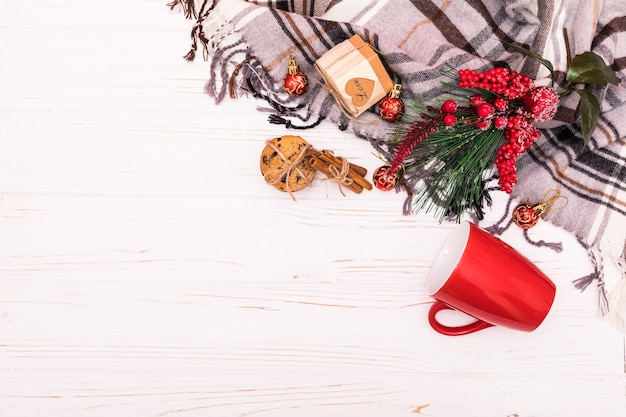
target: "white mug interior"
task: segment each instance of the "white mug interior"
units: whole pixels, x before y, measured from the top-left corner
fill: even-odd
[[[464,252],[469,239],[470,229],[470,222],[462,222],[460,225],[453,229],[440,248],[435,258],[427,279],[427,290],[429,295],[432,296],[437,293],[449,278],[459,262]]]

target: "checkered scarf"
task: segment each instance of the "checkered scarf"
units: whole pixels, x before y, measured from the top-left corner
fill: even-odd
[[[538,62],[504,46],[506,42],[523,45],[552,62],[557,76],[557,84],[563,86],[569,57],[591,50],[601,56],[622,79],[626,79],[626,3],[622,0],[437,0],[255,0],[176,0],[169,4],[172,9],[179,8],[194,22],[191,33],[192,46],[186,58],[190,60],[201,54],[210,64],[206,90],[218,103],[228,95],[250,94],[264,101],[273,112],[270,121],[294,129],[309,128],[326,119],[370,142],[379,153],[390,160],[390,150],[384,147],[390,127],[371,109],[354,120],[343,113],[333,97],[321,83],[311,82],[308,93],[298,98],[287,96],[282,88],[288,56],[295,56],[301,70],[310,77],[315,75],[314,62],[335,45],[357,33],[380,52],[391,78],[402,85],[402,99],[434,100],[445,92],[441,76],[451,68],[469,68],[484,70],[499,62],[536,80],[537,85],[547,84],[550,74]],[[562,99],[555,119],[539,126],[543,136],[517,161],[518,179],[511,202],[519,198],[541,201],[548,189],[556,189],[569,200],[567,209],[548,212],[545,219],[572,233],[587,250],[596,268],[593,273],[576,281],[577,287],[583,289],[595,280],[598,284],[602,313],[623,326],[626,316],[626,278],[611,291],[605,290],[602,265],[607,259],[615,262],[622,271],[626,270],[626,82],[618,86],[598,87],[591,91],[601,102],[600,120],[587,148],[583,149],[581,130],[578,120],[578,95],[572,94]],[[501,233],[511,215],[507,208],[500,222],[488,228],[494,233]]]

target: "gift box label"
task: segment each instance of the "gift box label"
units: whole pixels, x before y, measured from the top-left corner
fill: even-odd
[[[349,39],[337,45],[323,55],[315,62],[315,66],[340,106],[347,112],[356,117],[385,97],[393,87],[393,82],[387,73],[377,53],[357,34]]]

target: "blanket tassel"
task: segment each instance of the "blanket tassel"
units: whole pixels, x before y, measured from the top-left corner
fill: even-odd
[[[316,121],[308,125],[296,125],[292,124],[291,120],[287,119],[276,114],[273,114],[268,117],[268,121],[272,124],[284,124],[286,128],[301,129],[306,129],[313,128],[319,125],[326,117],[320,115]]]
[[[616,263],[621,275],[620,280],[616,285],[609,293],[607,297],[608,310],[605,316],[608,322],[620,330],[624,330],[626,327],[626,268],[623,260]]]
[[[626,326],[626,269],[622,263],[616,262],[621,273],[621,277],[620,281],[613,290],[608,293],[606,287],[603,270],[604,271],[603,257],[592,248],[582,242],[578,242],[587,249],[590,260],[593,266],[594,270],[591,274],[577,279],[573,281],[575,288],[584,291],[594,280],[598,281],[597,285],[598,289],[598,303],[600,315],[608,322],[618,329],[623,330]]]
[[[197,13],[195,8],[195,4],[194,0],[175,0],[167,4],[170,10],[174,10],[179,5],[183,13],[185,18],[188,19],[197,18]]]
[[[208,0],[204,0],[200,9],[196,14],[194,2],[193,1],[183,0],[179,0],[170,3],[170,8],[174,8],[176,5],[180,4],[186,16],[189,14],[189,18],[194,17],[196,18],[196,22],[192,28],[191,35],[192,44],[190,49],[184,57],[186,61],[192,61],[195,59],[199,41],[203,46],[206,60],[208,52],[208,47],[209,39],[206,37],[203,26],[204,21],[212,10],[213,10],[217,4],[213,3],[207,8]]]
[[[546,247],[553,250],[558,253],[562,252],[563,248],[562,242],[547,242],[543,240],[532,240],[529,235],[529,230],[525,228],[523,234],[527,242],[535,246],[540,247]]]

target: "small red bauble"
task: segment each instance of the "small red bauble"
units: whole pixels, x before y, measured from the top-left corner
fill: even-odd
[[[528,201],[517,206],[512,213],[512,220],[515,224],[524,229],[528,229],[536,225],[543,214],[548,211],[553,210],[559,210],[565,208],[567,205],[567,197],[560,195],[558,190],[549,190],[544,196],[541,203],[535,204],[530,204]],[[559,207],[554,207],[557,201],[561,200],[561,203]]]
[[[290,56],[288,63],[288,73],[284,79],[284,86],[285,90],[289,95],[298,96],[303,94],[307,91],[308,85],[308,79],[299,69],[294,58]]]
[[[373,183],[375,187],[381,190],[386,191],[392,190],[396,187],[398,180],[397,174],[389,174],[390,166],[381,166],[374,171],[373,176]]]
[[[541,204],[533,205],[529,203],[522,203],[517,206],[514,210],[512,215],[512,219],[515,224],[520,227],[524,229],[528,229],[534,226],[539,222],[540,216],[545,209],[545,204]]]
[[[401,84],[396,84],[393,89],[388,96],[382,99],[379,104],[379,113],[381,118],[389,122],[394,122],[401,119],[404,113],[405,107],[403,101],[399,98],[401,91]]]

